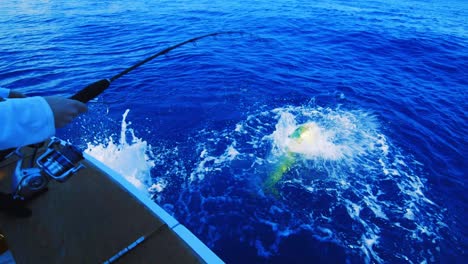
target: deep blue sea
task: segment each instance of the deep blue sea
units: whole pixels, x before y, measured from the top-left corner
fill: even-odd
[[[164,1],[61,1],[47,0],[27,1],[1,0],[0,5],[0,85],[31,95],[71,95],[93,81],[112,76],[129,66],[171,45],[202,34],[221,31],[241,31],[246,33],[217,36],[180,47],[115,81],[105,93],[89,105],[90,111],[67,128],[58,131],[58,135],[83,148],[119,138],[123,113],[129,108],[126,124],[133,137],[150,144],[145,151],[152,163],[151,180],[156,187],[151,194],[154,200],[194,233],[227,263],[466,263],[468,242],[466,174],[467,170],[468,2],[460,0],[436,1],[359,0],[355,1],[262,0],[242,1]],[[295,141],[291,134],[305,124],[309,129],[307,140]]]

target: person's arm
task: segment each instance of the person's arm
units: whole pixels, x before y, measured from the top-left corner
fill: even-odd
[[[41,97],[29,97],[31,98],[17,99],[10,99],[0,103],[0,150],[22,146],[40,142],[50,137],[55,134],[54,118],[53,113],[46,100]]]
[[[87,110],[86,105],[80,102],[60,97],[50,96],[52,97],[35,97],[16,99],[9,99],[0,103],[0,150],[22,146],[40,142],[45,140],[55,134],[55,128],[59,128],[64,126],[72,121],[76,117]]]

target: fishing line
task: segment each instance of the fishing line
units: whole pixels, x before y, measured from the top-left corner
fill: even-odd
[[[219,35],[232,34],[238,34],[242,35],[246,33],[239,31],[227,31],[223,32],[219,32],[207,34],[192,38],[174,45],[166,48],[151,56],[129,67],[119,73],[108,79],[103,79],[93,83],[87,86],[78,92],[69,99],[77,100],[86,103],[96,97],[108,88],[112,82],[134,70],[144,64],[162,55],[164,55],[177,48],[190,43],[194,43],[197,41],[207,37],[214,37]]]

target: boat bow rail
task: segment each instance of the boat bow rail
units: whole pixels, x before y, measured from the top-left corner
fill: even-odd
[[[122,176],[92,156],[84,152],[84,157],[103,171],[119,184],[125,188],[128,192],[148,207],[151,211],[165,223],[169,229],[173,230],[205,263],[224,263],[221,259],[188,229],[174,218],[142,192],[130,183]]]

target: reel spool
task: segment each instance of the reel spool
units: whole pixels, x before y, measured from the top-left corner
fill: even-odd
[[[49,143],[45,152],[35,160],[37,167],[23,168],[24,157],[19,148],[14,152],[19,158],[12,181],[12,190],[14,198],[24,200],[30,198],[35,194],[46,188],[49,181],[52,180],[62,183],[66,181],[78,171],[85,167],[80,162],[83,158],[82,152],[69,143],[54,137]]]

